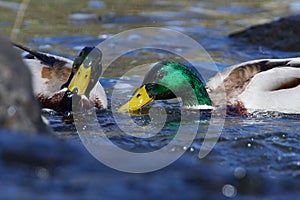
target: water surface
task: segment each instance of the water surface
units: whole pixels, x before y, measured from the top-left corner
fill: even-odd
[[[280,17],[299,13],[299,2],[290,0],[286,1],[244,1],[232,0],[223,2],[217,1],[138,1],[134,0],[126,1],[108,1],[104,0],[76,1],[69,0],[59,1],[44,1],[30,1],[24,16],[22,25],[16,34],[12,34],[12,40],[29,46],[35,49],[73,58],[82,47],[89,45],[96,45],[117,33],[134,28],[147,27],[164,27],[181,32],[193,38],[204,47],[220,69],[224,69],[230,65],[248,60],[262,58],[278,58],[294,56],[295,53],[272,50],[261,46],[239,43],[227,37],[229,33],[241,30],[251,25],[267,22]],[[246,117],[227,117],[223,129],[222,134],[212,152],[203,159],[198,159],[197,156],[204,138],[210,119],[209,114],[202,114],[200,118],[185,124],[186,134],[190,134],[189,129],[191,123],[200,123],[198,133],[191,147],[185,147],[178,143],[178,149],[188,148],[188,154],[193,157],[197,167],[201,168],[203,163],[211,164],[222,168],[226,171],[235,172],[241,170],[246,173],[252,173],[261,175],[282,184],[284,193],[290,193],[285,197],[290,197],[297,194],[297,188],[289,189],[284,180],[288,179],[299,186],[300,168],[300,149],[299,145],[300,135],[299,116],[273,113],[267,113]],[[180,109],[177,101],[157,102],[159,106],[165,107],[169,115],[165,129],[156,136],[146,140],[138,137],[145,130],[128,126],[136,136],[120,135],[117,125],[110,110],[96,110],[99,123],[106,132],[108,137],[117,145],[127,150],[138,152],[152,151],[165,145],[173,138],[180,123]],[[162,60],[170,58],[170,54],[144,51],[137,51],[124,55],[113,63],[100,80],[107,92],[110,101],[112,93],[116,93],[116,102],[120,104],[130,97],[122,94],[128,90],[137,87],[142,80],[142,75],[145,69],[124,79],[119,79],[123,72],[134,66],[155,62],[158,58]],[[7,3],[0,1],[0,26],[4,34],[11,35],[16,13],[16,9],[21,1],[11,1]],[[79,142],[78,136],[74,124],[63,123],[60,115],[47,115],[51,126],[58,137]],[[144,126],[150,120],[147,115],[131,116],[138,125]],[[238,193],[254,195],[247,188],[242,188]],[[264,187],[270,194],[274,188]],[[116,83],[121,83],[122,87],[116,88]],[[208,178],[214,176],[207,174]]]

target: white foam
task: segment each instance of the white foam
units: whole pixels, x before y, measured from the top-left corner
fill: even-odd
[[[211,110],[215,109],[215,107],[208,105],[195,105],[191,106],[186,106],[183,108],[190,110]]]

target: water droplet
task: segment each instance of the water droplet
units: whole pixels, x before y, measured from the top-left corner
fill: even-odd
[[[64,113],[65,118],[66,117],[70,117],[71,116],[71,112],[67,111]]]
[[[84,125],[82,129],[85,130],[86,129],[86,125]]]
[[[280,157],[279,155],[277,158],[277,161],[281,161],[282,159],[281,155]]]
[[[10,106],[7,110],[8,115],[11,117],[14,115],[15,115],[16,111],[16,108],[14,106]]]
[[[184,152],[185,151],[189,148],[185,146],[183,148]]]
[[[237,179],[241,179],[245,177],[246,175],[246,170],[242,167],[237,167],[234,171],[234,175]]]
[[[252,146],[251,143],[248,143],[247,146],[248,147],[250,148]]]
[[[192,146],[190,149],[191,152],[194,152],[194,148]]]
[[[74,94],[72,92],[68,92],[67,95],[68,98],[71,98]]]
[[[276,136],[272,138],[272,141],[275,142],[279,140],[279,137]]]
[[[42,167],[38,167],[37,169],[36,167],[36,175],[41,179],[48,179],[49,177],[49,173],[48,169]]]
[[[229,184],[227,184],[223,186],[222,191],[223,195],[227,197],[231,197],[232,198],[236,196],[237,192],[235,187]]]

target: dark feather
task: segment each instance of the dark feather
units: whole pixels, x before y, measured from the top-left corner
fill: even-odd
[[[52,56],[47,55],[43,53],[38,52],[30,49],[22,45],[12,42],[12,44],[16,47],[21,49],[29,53],[30,55],[26,55],[26,58],[33,58],[29,56],[31,55],[33,56],[36,58],[41,61],[45,64],[51,67],[55,68],[59,68],[64,66],[67,62],[56,58]]]
[[[243,65],[237,67],[231,71],[227,78],[224,79],[224,83],[226,94],[228,99],[230,99],[242,93],[255,75],[261,72],[269,70],[278,67],[290,67],[292,66],[288,63],[292,60],[280,60],[276,61],[270,60],[261,60],[261,61],[250,63]],[[294,65],[291,67],[300,67],[300,64],[296,66]]]

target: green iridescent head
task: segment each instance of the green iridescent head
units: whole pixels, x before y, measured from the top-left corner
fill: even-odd
[[[183,64],[176,62],[159,62],[154,65],[145,76],[142,86],[139,88],[129,102],[120,108],[120,111],[135,111],[145,106],[155,100],[159,100],[170,99],[178,97],[182,99],[184,106],[210,105],[212,104],[207,92],[203,83],[198,76],[192,69],[188,67]]]

